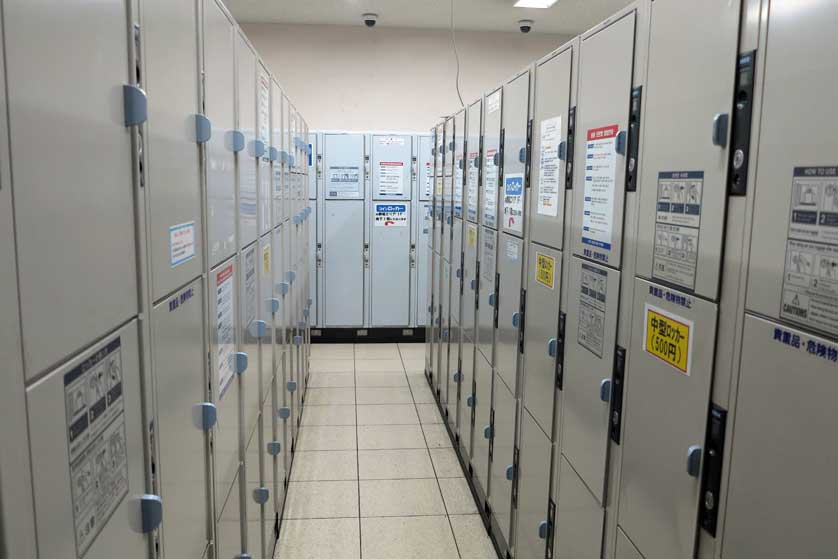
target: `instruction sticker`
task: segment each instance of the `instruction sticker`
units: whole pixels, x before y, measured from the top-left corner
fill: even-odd
[[[543,120],[540,125],[540,149],[539,178],[537,204],[537,214],[546,216],[557,217],[558,213],[560,187],[561,183],[561,161],[558,155],[559,146],[561,142],[561,136],[562,120],[561,115],[553,118]]]
[[[218,368],[218,383],[220,398],[224,395],[234,376],[232,359],[235,352],[235,333],[236,329],[234,299],[234,280],[233,265],[231,264],[216,273],[216,304],[217,320],[215,337]]]
[[[555,286],[554,282],[555,258],[539,252],[536,252],[535,279],[538,283],[552,290],[553,290]]]
[[[376,136],[376,142],[380,145],[388,146],[392,146],[396,145],[401,146],[405,145],[405,138],[401,136]]]
[[[407,227],[408,223],[406,204],[375,204],[375,210],[374,227]]]
[[[467,229],[467,246],[476,248],[477,244],[477,227],[471,224],[468,224]]]
[[[457,217],[462,217],[463,201],[463,181],[464,177],[463,162],[462,156],[458,153],[454,165],[453,203],[454,209],[454,215]]]
[[[644,336],[644,351],[658,358],[677,369],[682,373],[689,376],[690,372],[692,344],[691,333],[693,326],[693,322],[648,304],[645,304]]]
[[[488,285],[494,285],[495,281],[496,265],[496,247],[494,235],[484,232],[482,242],[482,253],[480,263],[482,278],[488,282]]]
[[[500,109],[501,101],[501,90],[499,90],[494,93],[490,95],[486,98],[487,109],[487,113],[491,114],[495,112]]]
[[[608,282],[608,273],[604,270],[582,262],[581,267],[579,310],[577,342],[601,359],[603,353],[605,330],[605,317]]]
[[[496,208],[497,196],[498,166],[494,164],[494,159],[497,149],[489,149],[486,153],[486,163],[484,169],[484,175],[483,186],[484,190],[483,203],[483,216],[484,224],[494,227],[497,219],[497,206]]]
[[[270,106],[270,80],[263,67],[259,64],[258,97],[259,139],[267,146],[271,145],[270,136],[270,120],[269,116]],[[267,151],[264,157],[268,158]]]
[[[504,176],[504,189],[503,216],[505,227],[508,229],[519,233],[523,231],[524,178],[523,174],[510,174]]]
[[[432,184],[432,175],[433,173],[430,160],[425,163],[425,174],[424,189],[425,197],[429,198],[433,195]]]
[[[116,338],[63,376],[64,386],[72,501],[77,556],[82,556],[104,527],[108,519],[127,494],[129,489],[122,372],[121,338]]]
[[[271,274],[271,247],[269,243],[263,247],[262,251],[263,273],[266,274]]]
[[[328,179],[328,190],[331,197],[343,196],[360,197],[360,170],[358,166],[330,166],[327,173]]]
[[[838,333],[838,166],[795,167],[792,185],[791,206],[785,260],[780,316],[795,322],[805,324],[834,334]]]
[[[591,248],[584,248],[584,256],[607,263],[612,246],[611,242],[613,221],[613,209],[615,200],[616,172],[616,137],[619,130],[618,124],[587,130],[582,231],[582,243]]]
[[[520,251],[519,246],[517,242],[511,238],[507,238],[505,243],[506,247],[506,255],[508,259],[512,261],[516,261],[519,259]]]
[[[378,165],[378,195],[383,196],[405,197],[404,184],[404,163],[400,161],[381,161]]]
[[[656,226],[654,244],[653,277],[692,289],[694,288],[697,267],[704,171],[676,171],[658,173],[656,213]]]
[[[170,267],[174,268],[194,258],[196,253],[195,238],[195,222],[193,221],[169,227],[169,235]]]
[[[253,246],[251,249],[244,252],[243,259],[245,299],[244,302],[244,324],[249,327],[251,323],[257,319],[257,261],[256,250]]]
[[[479,169],[476,164],[478,155],[478,152],[469,152],[468,157],[467,186],[467,219],[471,221],[476,222],[478,218],[479,188]]]

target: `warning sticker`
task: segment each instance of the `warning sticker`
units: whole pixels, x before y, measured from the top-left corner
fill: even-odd
[[[577,342],[600,358],[602,357],[604,344],[608,273],[604,270],[582,262],[581,269],[578,329]]]
[[[375,210],[374,227],[407,227],[408,223],[406,204],[375,204]]]
[[[356,197],[360,197],[360,169],[356,166],[330,166],[327,174],[328,178],[327,188],[331,197],[343,196]]]
[[[483,223],[495,227],[497,216],[497,190],[498,168],[494,163],[494,159],[497,149],[488,149],[486,152],[486,163],[484,169],[484,174],[483,187],[484,191],[483,202]]]
[[[792,185],[791,206],[785,260],[782,297],[780,313],[781,317],[835,334],[838,330],[838,166],[826,167],[795,167]]]
[[[404,163],[400,161],[380,161],[378,167],[378,175],[377,194],[381,196],[405,197],[404,182]]]
[[[467,246],[476,248],[477,244],[477,227],[471,224],[467,224]]]
[[[524,177],[521,173],[505,175],[504,179],[503,218],[506,229],[521,233],[523,229],[524,182]]]
[[[262,250],[263,272],[265,274],[271,274],[271,247],[269,243],[268,245],[264,246]]]
[[[464,177],[463,160],[462,156],[458,150],[454,166],[453,191],[453,197],[454,215],[457,217],[462,217],[463,201],[463,181]]]
[[[694,288],[698,257],[698,248],[704,175],[704,171],[677,171],[658,173],[656,216],[656,227],[654,243],[653,276],[691,289]]]
[[[424,191],[425,197],[429,198],[433,195],[432,182],[432,178],[433,172],[430,161],[425,163],[425,170]]]
[[[537,214],[553,217],[558,215],[559,196],[561,180],[561,161],[558,155],[559,146],[561,142],[562,117],[558,116],[553,118],[543,120],[540,125],[540,152]]]
[[[536,252],[535,275],[535,280],[542,285],[552,290],[555,286],[554,282],[555,258],[539,252]]]
[[[117,338],[64,375],[64,385],[72,500],[77,556],[83,555],[106,524],[109,517],[126,496],[129,489],[122,374],[121,338]]]
[[[693,326],[693,322],[677,316],[648,304],[645,307],[644,336],[644,351],[664,361],[686,375],[690,375],[692,341],[690,336]]]
[[[469,152],[468,157],[467,188],[467,220],[476,222],[478,218],[479,188],[479,169],[477,163],[478,152]]]
[[[216,274],[216,304],[217,320],[215,336],[218,368],[218,383],[220,398],[224,395],[234,376],[232,357],[236,350],[235,341],[235,333],[236,329],[234,299],[234,276],[232,264],[225,267]]]
[[[607,263],[610,255],[613,220],[613,209],[615,200],[616,172],[616,139],[619,128],[618,124],[587,130],[582,231],[582,243],[591,247],[584,249],[584,256]]]
[[[196,253],[195,238],[195,222],[193,221],[169,227],[169,236],[170,266],[174,268],[194,258]]]

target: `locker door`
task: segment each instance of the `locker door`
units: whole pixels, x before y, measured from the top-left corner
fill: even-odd
[[[462,331],[461,367],[460,368],[462,376],[460,384],[460,395],[458,409],[459,416],[458,431],[460,438],[459,442],[460,452],[466,463],[470,463],[472,454],[472,410],[474,405],[473,388],[475,357],[475,345],[467,339],[464,331]]]
[[[443,211],[443,171],[442,164],[444,152],[444,128],[442,124],[438,124],[436,128],[435,136],[434,159],[434,215],[435,219],[434,234],[434,242],[433,246],[436,253],[442,254],[442,236],[444,220]]]
[[[308,133],[307,136],[308,141],[307,166],[308,198],[310,200],[315,200],[317,197],[317,178],[318,172],[317,159],[319,152],[317,133]]]
[[[699,471],[688,466],[687,456],[699,458],[705,438],[716,333],[717,305],[637,278],[634,300],[631,358],[626,376],[632,380],[625,401],[621,493],[617,522],[647,559],[693,557],[700,486]]]
[[[518,480],[517,523],[515,539],[516,559],[541,559],[545,557],[545,541],[540,532],[543,523],[548,522],[548,508],[550,481],[551,452],[552,448],[550,438],[538,425],[528,411],[524,410],[521,415],[522,419]]]
[[[461,311],[462,325],[464,332],[464,344],[467,339],[473,345],[475,339],[476,314],[477,274],[478,234],[479,227],[475,223],[466,222],[463,243],[463,279]]]
[[[446,410],[446,416],[447,422],[451,430],[456,433],[458,432],[458,416],[457,412],[459,408],[460,381],[461,377],[459,362],[462,337],[462,330],[460,324],[452,317],[450,324],[450,328],[448,356],[448,364]]]
[[[452,163],[454,148],[454,119],[450,118],[445,121],[444,128],[444,145],[442,185],[443,187],[443,201],[442,205],[443,217],[443,223],[441,233],[441,237],[440,252],[443,258],[450,263],[452,262],[451,232],[453,225],[453,161]]]
[[[260,489],[268,489],[268,500],[261,504],[260,517],[261,533],[260,531],[260,540],[263,559],[272,559],[274,550],[274,532],[276,521],[276,513],[273,499],[274,483],[273,458],[268,449],[268,443],[273,440],[272,425],[272,403],[270,397],[262,405],[262,412],[259,423],[262,430],[259,440],[258,451],[262,454],[263,470],[260,482]]]
[[[495,338],[494,319],[496,299],[497,245],[498,235],[496,231],[485,227],[481,227],[478,241],[480,253],[478,287],[478,302],[476,327],[477,333],[477,346],[484,358],[492,365],[494,361],[494,352]]]
[[[131,131],[125,126],[122,85],[128,81],[126,3],[121,1],[79,5],[47,0],[37,3],[15,0],[3,4],[10,156],[7,162],[14,171],[14,208],[24,368],[28,380],[137,314]],[[90,160],[95,153],[96,164],[79,164]],[[70,290],[71,296],[58,296]]]
[[[410,136],[381,135],[373,135],[371,139],[372,181],[372,200],[411,200],[411,174],[412,148]]]
[[[516,401],[511,390],[503,381],[501,375],[495,375],[493,395],[493,405],[492,410],[494,415],[491,469],[491,485],[488,499],[494,516],[499,526],[507,545],[511,545],[511,528],[512,492],[514,467],[515,423]]]
[[[530,179],[531,193],[528,214],[531,240],[540,244],[562,249],[564,232],[566,161],[567,144],[568,116],[571,99],[572,66],[574,51],[571,47],[537,65],[535,71],[534,112],[532,128],[532,153]]]
[[[243,134],[245,149],[238,152],[236,160],[239,221],[239,246],[243,248],[257,239],[257,166],[255,146],[256,134],[256,109],[255,105],[256,57],[242,31],[238,31],[235,40],[236,62],[236,119],[238,131]]]
[[[317,207],[316,200],[310,200],[308,206],[310,210],[310,214],[308,228],[308,244],[306,254],[308,254],[308,280],[309,291],[308,296],[311,301],[310,312],[308,323],[312,326],[320,326],[319,306],[317,295],[317,287],[318,283],[317,270],[317,258],[312,256],[312,249],[316,248],[317,218]]]
[[[428,308],[430,304],[430,258],[431,250],[429,246],[430,235],[432,224],[432,202],[419,202],[417,229],[418,233],[415,244],[417,268],[417,296],[416,325],[421,327],[428,325]]]
[[[482,204],[480,218],[481,225],[497,230],[499,223],[498,209],[499,205],[498,195],[499,169],[501,161],[501,109],[502,89],[498,89],[485,97],[483,111],[483,152],[481,158],[482,170]]]
[[[273,316],[275,335],[275,348],[276,360],[278,368],[285,358],[286,344],[286,296],[283,292],[287,289],[284,285],[286,281],[284,275],[284,263],[285,253],[284,244],[283,225],[281,225],[272,232],[272,265],[273,297],[279,301],[278,311]]]
[[[618,268],[621,262],[625,169],[625,153],[620,153],[620,145],[625,145],[634,53],[634,36],[636,15],[634,10],[590,36],[583,38],[580,53],[579,88],[579,111],[577,117],[577,160],[585,162],[575,166],[572,252]]]
[[[834,373],[838,348],[833,341],[746,314],[736,416],[724,540],[724,557],[789,557],[826,558],[834,554],[831,531],[838,513],[838,486],[834,474],[834,465],[838,459],[835,445],[822,443],[833,439],[835,425],[833,400],[838,386],[838,378]],[[792,483],[777,483],[791,476]],[[782,452],[766,452],[767,449],[782,449]]]
[[[437,370],[436,385],[440,403],[444,408],[447,403],[447,382],[449,371],[449,357],[451,334],[450,309],[451,265],[441,259],[440,288],[440,338],[439,349],[437,357]]]
[[[462,283],[463,271],[462,265],[463,253],[463,221],[457,217],[453,220],[452,237],[452,253],[451,257],[452,275],[451,306],[451,319],[460,322],[461,316],[461,291],[460,287]]]
[[[324,300],[324,327],[363,326],[363,283],[364,205],[362,201],[350,201],[326,200],[324,204],[324,238],[323,249],[325,302]]]
[[[242,250],[241,256],[240,283],[241,287],[240,298],[240,322],[241,340],[239,351],[246,353],[248,357],[248,369],[240,376],[243,380],[241,387],[243,391],[244,419],[244,435],[249,439],[256,426],[256,419],[259,413],[260,407],[259,395],[260,353],[261,340],[258,336],[257,321],[259,317],[258,310],[259,289],[258,282],[258,273],[260,256],[257,243]]]
[[[532,243],[529,247],[527,277],[527,311],[525,315],[524,344],[524,361],[522,379],[522,402],[540,428],[552,438],[553,434],[553,414],[556,395],[557,355],[563,343],[559,331],[559,311],[561,291],[562,265],[562,252]]]
[[[161,494],[163,501],[163,551],[169,555],[199,557],[207,544],[206,474],[205,433],[195,421],[195,413],[200,403],[205,402],[205,360],[204,339],[203,284],[201,279],[197,279],[162,301],[152,311],[153,362],[157,403],[156,434],[159,443]]]
[[[410,321],[410,223],[411,207],[410,202],[388,203],[373,203],[373,210],[371,231],[370,264],[371,327],[408,326]]]
[[[282,188],[283,210],[283,220],[288,221],[293,213],[292,187],[291,182],[292,181],[291,168],[292,150],[290,136],[291,122],[290,103],[283,92],[281,101],[282,121],[282,148],[281,152],[282,158]]]
[[[282,182],[283,178],[283,160],[282,156],[283,142],[282,132],[283,128],[282,96],[282,92],[278,83],[272,79],[271,96],[272,130],[271,141],[272,148],[276,150],[276,158],[272,163],[272,226],[275,227],[282,223],[284,217],[283,200],[283,186]]]
[[[429,358],[430,358],[429,371],[435,375],[438,371],[437,362],[439,349],[441,320],[440,311],[440,292],[441,258],[438,253],[432,251],[431,256],[432,263],[431,268],[432,276],[431,280],[432,300],[433,304],[431,309],[432,325],[432,341]]]
[[[620,272],[573,257],[570,263],[571,290],[568,295],[563,393],[562,433],[562,452],[599,502],[604,505],[604,495],[609,434],[609,417],[610,383],[613,371],[619,299]]]
[[[622,530],[618,528],[616,549],[615,554],[616,559],[643,559],[643,558],[631,542],[627,538]]]
[[[259,260],[257,264],[259,271],[258,287],[259,291],[257,310],[258,319],[265,324],[258,329],[265,329],[259,341],[260,355],[260,383],[259,394],[260,402],[264,402],[268,395],[273,378],[274,347],[273,332],[273,266],[272,235],[268,234],[261,238],[259,248]]]
[[[271,142],[271,80],[268,72],[260,61],[257,65],[256,101],[257,119],[256,142],[254,146],[254,154],[257,158],[258,172],[258,202],[257,206],[258,220],[258,235],[263,235],[270,230],[272,223],[271,215],[272,205],[271,172],[270,148]]]
[[[560,457],[556,522],[556,533],[554,539],[554,558],[559,559],[600,559],[604,517],[603,510],[574,469],[564,457]]]
[[[324,198],[329,199],[362,199],[364,195],[364,136],[360,134],[325,134],[323,150],[324,166]]]
[[[452,195],[453,203],[453,213],[455,218],[463,218],[464,195],[463,191],[465,171],[464,152],[464,133],[466,132],[465,111],[463,109],[455,115],[454,122],[454,132],[452,160],[453,176],[453,191]]]
[[[134,522],[140,516],[139,505],[135,496],[144,486],[144,453],[137,323],[133,320],[116,332],[45,376],[27,389],[26,397],[32,464],[32,484],[40,555],[44,557],[82,557],[100,559],[113,557],[113,549],[119,549],[122,557],[140,559],[149,556],[148,537],[140,532]]]
[[[503,144],[503,167],[502,190],[500,194],[501,206],[501,230],[520,237],[524,237],[524,227],[526,202],[525,197],[525,181],[528,168],[528,133],[530,72],[527,71],[503,86],[502,128],[504,137]]]
[[[464,215],[469,222],[477,223],[480,210],[480,144],[482,136],[482,99],[470,104],[467,110],[467,130],[465,135],[466,141],[465,169],[466,181],[464,207]]]
[[[417,160],[418,178],[419,200],[424,201],[431,201],[433,197],[433,158],[431,151],[433,144],[433,136],[418,136],[418,153]]]
[[[498,274],[499,280],[497,328],[495,344],[495,369],[514,394],[516,390],[517,368],[519,351],[518,342],[518,334],[521,321],[521,274],[525,254],[522,240],[505,233],[500,235],[500,244],[498,250]]]
[[[489,449],[491,437],[491,404],[493,375],[491,366],[480,352],[475,352],[474,362],[475,360],[474,379],[475,384],[474,401],[474,427],[472,463],[476,485],[480,487],[485,496],[490,491],[489,480]]]

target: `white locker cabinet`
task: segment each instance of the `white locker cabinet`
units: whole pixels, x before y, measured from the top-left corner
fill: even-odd
[[[198,108],[198,69],[197,12],[193,2],[172,3],[165,0],[144,0],[141,4],[144,53],[144,80],[149,97],[154,100],[149,105],[149,121],[146,128],[145,153],[149,207],[152,297],[156,301],[201,274],[203,268],[201,179],[194,121]]]
[[[431,201],[433,198],[433,157],[432,153],[433,143],[433,136],[427,136],[423,135],[417,137],[418,144],[417,159],[417,172],[418,176],[417,180],[418,198],[422,201]]]
[[[494,386],[492,396],[492,412],[493,420],[492,433],[491,484],[488,499],[494,517],[500,529],[503,540],[507,546],[512,546],[511,523],[513,487],[515,472],[515,462],[516,400],[511,388],[506,385],[501,376],[496,374],[494,378]]]
[[[714,303],[637,278],[632,318],[631,358],[626,376],[631,381],[624,403],[624,426],[621,480],[618,521],[627,536],[647,559],[694,557],[700,486],[700,465],[706,433],[717,319],[717,307]]]
[[[411,206],[410,202],[372,202],[369,275],[370,279],[370,318],[369,323],[371,327],[404,326],[410,323],[410,277],[411,273],[410,238],[410,226]]]
[[[431,201],[419,201],[414,214],[416,232],[415,241],[415,265],[417,304],[414,313],[416,327],[425,327],[428,323],[430,300],[430,280],[431,252],[430,243],[432,239],[431,230],[433,223],[433,206]]]
[[[364,162],[364,136],[360,134],[324,134],[323,156],[324,196],[325,200],[334,199],[362,199],[364,195],[365,169]]]
[[[141,513],[139,496],[144,492],[144,451],[141,400],[140,364],[137,323],[132,321],[45,376],[26,390],[29,431],[29,448],[32,458],[33,494],[39,554],[45,557],[82,557],[100,559],[112,557],[114,549],[119,549],[121,556],[131,559],[146,558],[150,552],[148,536],[141,532]]]
[[[453,225],[453,161],[452,163],[454,148],[454,118],[448,118],[444,124],[444,135],[445,141],[444,145],[442,187],[443,187],[442,196],[443,200],[442,204],[443,218],[441,233],[440,255],[450,264],[452,262],[452,256],[451,233]]]
[[[315,133],[307,133],[307,139],[308,143],[307,166],[308,199],[313,200],[317,199],[317,187],[319,171],[319,161],[320,147],[318,144],[318,135]]]
[[[370,139],[370,148],[372,183],[372,200],[410,200],[412,195],[411,183],[412,179],[412,137],[405,135],[383,135],[373,134]]]
[[[706,3],[684,6],[674,1],[652,2],[648,69],[643,107],[646,135],[644,142],[639,211],[645,218],[639,220],[637,270],[639,276],[670,283],[710,299],[717,299],[719,292],[725,212],[728,193],[728,127],[737,72],[736,64],[739,40],[740,3],[715,0]],[[732,167],[731,181],[738,172]]]
[[[256,427],[256,420],[260,407],[259,395],[260,389],[260,351],[261,343],[259,317],[259,287],[258,282],[261,253],[257,242],[242,250],[240,257],[240,284],[239,325],[241,333],[239,351],[247,354],[248,362],[248,369],[241,374],[242,382],[240,386],[243,392],[244,420],[244,433],[248,438]]]
[[[479,259],[478,296],[476,328],[477,346],[480,352],[490,365],[494,365],[495,329],[495,309],[497,301],[496,291],[497,287],[497,252],[498,232],[486,227],[480,227],[478,241],[479,247]]]
[[[316,200],[309,200],[308,207],[310,212],[309,216],[308,233],[308,245],[306,250],[308,271],[308,297],[311,302],[309,312],[308,323],[312,326],[319,326],[321,322],[319,311],[319,303],[317,295],[318,280],[317,263],[317,258],[312,256],[317,244],[316,240],[317,232],[317,205]]]
[[[503,86],[502,115],[501,121],[503,138],[502,149],[503,158],[499,216],[500,220],[500,230],[523,238],[525,230],[526,190],[527,173],[529,169],[529,97],[530,73],[528,69]]]
[[[323,275],[325,299],[323,309],[323,317],[324,327],[361,327],[364,323],[363,288],[364,272],[364,201],[326,199],[324,204]],[[330,139],[327,137],[327,147]]]
[[[257,258],[258,282],[257,319],[259,323],[252,328],[259,337],[259,400],[261,404],[268,398],[273,377],[274,348],[273,307],[273,257],[272,234],[268,233],[260,239]]]
[[[464,188],[465,166],[464,155],[465,140],[464,135],[466,131],[466,110],[461,110],[454,116],[454,133],[452,155],[452,200],[453,214],[455,219],[463,219],[464,215]]]
[[[523,320],[521,306],[522,292],[521,277],[525,254],[524,244],[522,240],[507,233],[501,233],[497,256],[498,291],[497,300],[497,316],[495,334],[495,369],[513,393],[517,395],[517,369],[519,353],[519,330]]]
[[[243,248],[257,239],[257,164],[255,147],[256,133],[256,55],[242,31],[238,30],[235,36],[236,84],[236,129],[243,139],[243,148],[236,153],[236,174],[238,209],[238,243]]]
[[[556,504],[556,530],[553,542],[554,547],[553,556],[559,559],[601,559],[601,553],[604,517],[603,510],[571,465],[564,457],[558,456],[559,464],[558,498],[554,497]]]
[[[271,141],[271,147],[272,155],[276,157],[271,163],[272,177],[272,227],[278,226],[284,220],[283,181],[283,141],[282,132],[283,128],[282,101],[282,91],[278,83],[271,79],[271,120],[272,124]]]
[[[519,452],[517,511],[515,538],[515,557],[522,559],[542,559],[545,555],[545,551],[548,522],[550,475],[552,445],[550,438],[538,425],[526,409],[521,412],[521,422]]]
[[[490,492],[489,478],[489,451],[492,432],[491,425],[492,391],[493,375],[491,366],[480,352],[475,352],[474,381],[475,385],[474,396],[474,426],[472,463],[475,483],[483,492],[483,498]],[[480,503],[481,507],[485,503]]]
[[[480,150],[482,135],[482,98],[468,106],[466,119],[467,127],[465,135],[465,180],[466,184],[464,188],[463,214],[469,222],[477,223],[480,210]]]
[[[257,64],[256,89],[256,116],[257,120],[256,139],[253,146],[253,150],[258,166],[258,184],[257,207],[258,233],[261,237],[272,228],[272,186],[270,149],[272,132],[271,123],[271,77],[263,64],[260,60]]]
[[[536,64],[533,103],[532,146],[528,218],[530,241],[562,250],[563,246],[566,186],[572,171],[569,163],[572,139],[568,133],[571,129],[570,114],[572,74],[575,54],[578,42],[574,41]]]
[[[158,468],[163,506],[163,552],[169,555],[200,557],[207,544],[208,509],[204,506],[207,501],[207,463],[204,451],[206,437],[201,419],[206,390],[204,333],[203,282],[197,279],[163,300],[152,309],[153,364],[155,381],[157,413],[155,423],[155,431],[159,447]]]
[[[636,12],[632,10],[620,18],[609,22],[581,40],[578,94],[579,106],[576,128],[576,159],[583,162],[575,166],[573,209],[572,249],[573,253],[613,267],[619,267],[621,262],[625,187],[625,152],[633,67]]]
[[[3,2],[9,147],[8,165],[14,169],[14,206],[23,354],[26,379],[33,378],[135,315],[138,311],[135,246],[134,197],[131,128],[126,126],[122,85],[129,82],[126,46],[129,42],[125,1],[80,5],[48,0],[38,3],[16,0]],[[89,159],[95,153],[96,164],[79,164]],[[49,145],[49,164],[45,164],[45,145]],[[49,42],[35,39],[49,36]],[[49,131],[48,136],[33,131]]]
[[[501,143],[502,129],[501,112],[503,89],[499,88],[485,96],[483,103],[483,145],[481,157],[482,171],[482,177],[481,210],[479,218],[479,224],[497,230],[499,222],[499,185],[501,168]]]

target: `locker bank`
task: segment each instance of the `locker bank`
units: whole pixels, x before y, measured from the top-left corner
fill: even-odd
[[[835,395],[838,391],[838,115],[834,101],[838,4],[829,0],[604,0],[596,5],[568,0],[453,1],[449,3],[210,0],[0,0],[0,252],[0,350],[5,364],[0,406],[0,558],[391,559],[667,559],[834,558],[838,505]]]

